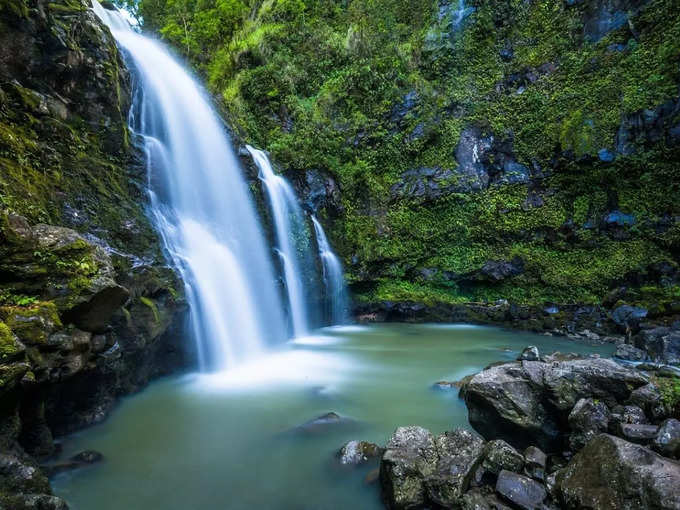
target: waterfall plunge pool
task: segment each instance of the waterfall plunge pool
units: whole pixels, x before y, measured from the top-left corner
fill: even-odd
[[[372,467],[354,468],[339,465],[333,455],[349,439],[364,439],[383,445],[397,426],[419,424],[437,433],[456,427],[468,427],[466,407],[455,391],[433,391],[432,384],[441,380],[455,381],[495,361],[514,359],[525,345],[537,345],[542,352],[552,351],[611,354],[613,346],[592,346],[564,339],[478,326],[385,324],[328,328],[311,337],[292,342],[283,350],[221,374],[178,376],[157,381],[142,392],[125,399],[105,422],[64,439],[63,459],[85,449],[99,450],[105,456],[102,463],[59,475],[53,481],[55,493],[69,501],[73,510],[161,510],[273,509],[282,510],[351,508],[355,510],[381,508],[378,485],[367,485],[364,479]],[[328,427],[325,431],[304,434],[290,431],[297,426],[331,411],[356,420],[354,424]]]

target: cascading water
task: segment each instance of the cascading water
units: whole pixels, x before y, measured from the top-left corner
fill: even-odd
[[[317,219],[312,214],[311,218],[314,226],[320,259],[322,264],[323,276],[327,306],[327,315],[328,319],[332,325],[342,324],[346,322],[348,314],[347,308],[348,304],[347,293],[341,262],[332,250],[326,236],[324,229]]]
[[[265,345],[286,340],[286,329],[271,262],[250,196],[224,129],[199,86],[161,44],[134,31],[123,13],[105,9],[94,0],[94,11],[109,28],[122,49],[135,77],[134,101],[130,114],[130,128],[143,137],[148,163],[149,188],[153,215],[166,247],[183,277],[202,368],[213,371],[225,369],[262,351]]]
[[[298,244],[308,241],[307,229],[303,213],[300,207],[294,192],[285,179],[274,172],[270,161],[265,153],[248,145],[247,148],[260,172],[260,178],[264,183],[272,214],[275,230],[277,252],[281,260],[294,337],[306,336],[309,331],[309,313],[305,289],[302,279],[305,247]]]

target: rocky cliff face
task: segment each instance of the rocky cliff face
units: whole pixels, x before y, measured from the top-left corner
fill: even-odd
[[[138,390],[153,377],[186,365],[188,355],[173,332],[181,331],[183,303],[182,286],[161,253],[160,242],[146,217],[145,172],[143,161],[126,126],[130,87],[129,78],[110,33],[94,16],[86,2],[3,0],[0,4],[0,446],[0,508],[62,508],[63,503],[49,495],[49,484],[35,462],[55,452],[54,437],[103,420],[119,396]]]
[[[209,78],[214,91],[222,95],[234,126],[249,143],[268,149],[292,182],[308,193],[343,260],[355,296],[364,307],[377,306],[398,319],[396,302],[425,306],[508,300],[512,305],[548,308],[556,305],[603,304],[601,315],[613,325],[612,311],[623,304],[645,308],[653,320],[678,313],[678,163],[680,159],[679,58],[680,22],[674,3],[668,0],[440,1],[433,4],[406,0],[355,1],[331,5],[321,0],[303,1],[266,3],[254,9],[236,35],[211,34],[200,25],[206,14],[199,5],[188,17],[189,35],[170,30],[179,17],[170,2],[141,2],[142,13],[180,49],[192,48],[188,56]],[[333,185],[316,186],[310,172]]]

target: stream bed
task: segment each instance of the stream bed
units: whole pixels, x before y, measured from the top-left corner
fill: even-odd
[[[514,359],[525,345],[537,345],[542,352],[552,351],[611,354],[614,346],[588,345],[564,339],[479,326],[386,324],[323,329],[312,337],[294,341],[276,353],[224,373],[212,375],[195,374],[168,378],[156,382],[140,393],[125,399],[105,422],[64,439],[63,459],[88,448],[102,452],[104,462],[58,475],[53,481],[54,492],[68,501],[73,510],[106,510],[329,509],[350,508],[356,510],[381,508],[377,484],[367,484],[364,479],[375,465],[356,469],[340,466],[333,455],[349,439],[364,439],[383,445],[397,426],[418,424],[438,433],[457,427],[468,427],[466,406],[457,396],[458,390],[434,390],[433,383],[441,380],[454,381],[478,371],[491,362]],[[300,429],[299,425],[331,411],[352,420],[326,427]]]

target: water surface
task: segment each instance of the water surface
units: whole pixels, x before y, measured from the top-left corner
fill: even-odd
[[[440,380],[457,380],[497,360],[514,359],[523,347],[532,343],[544,351],[612,353],[612,346],[590,346],[563,339],[467,325],[393,325],[325,329],[316,337],[299,340],[267,358],[217,376],[196,375],[163,379],[139,394],[125,399],[106,422],[65,440],[64,457],[87,448],[103,452],[104,463],[59,476],[54,482],[55,493],[68,501],[74,510],[121,510],[312,509],[381,509],[377,487],[363,483],[368,469],[342,469],[334,460],[334,452],[349,439],[365,439],[384,444],[396,426],[419,424],[437,433],[456,427],[468,427],[466,408],[455,391],[434,391],[431,384]],[[356,425],[316,434],[298,434],[290,429],[331,410],[356,420]]]

